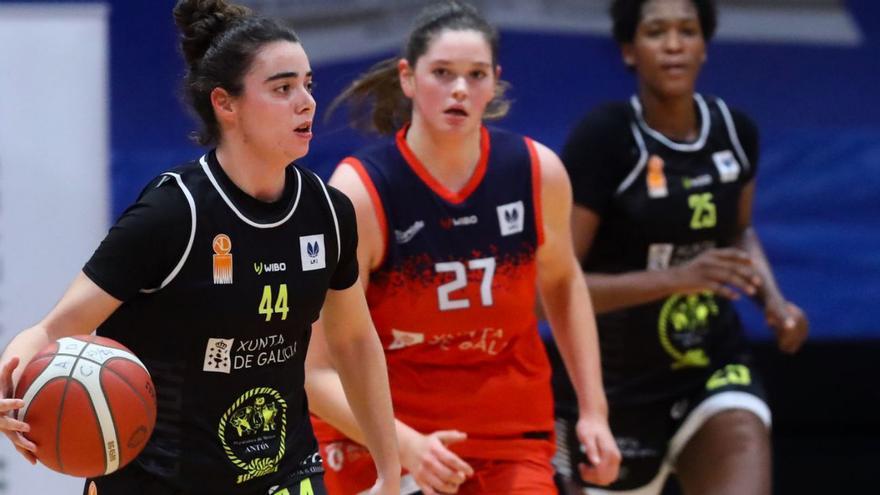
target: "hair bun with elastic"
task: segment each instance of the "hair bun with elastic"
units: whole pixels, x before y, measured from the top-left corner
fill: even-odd
[[[181,34],[181,48],[186,61],[191,66],[197,64],[206,53],[217,36],[221,34],[234,22],[251,15],[250,9],[242,6],[231,4],[225,0],[179,0],[173,11],[174,20]]]

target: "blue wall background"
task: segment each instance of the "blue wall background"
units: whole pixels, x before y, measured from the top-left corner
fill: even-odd
[[[755,222],[785,294],[808,311],[816,339],[880,339],[880,198],[880,92],[880,5],[871,0],[852,0],[846,3],[866,37],[862,45],[854,48],[807,45],[713,42],[700,84],[701,92],[717,95],[750,114],[762,129],[762,145]],[[111,0],[111,137],[113,216],[118,215],[153,175],[202,152],[186,138],[195,125],[180,102],[179,90],[184,68],[177,51],[176,32],[171,19],[172,0]],[[529,135],[558,150],[572,124],[591,107],[603,101],[628,97],[635,89],[633,77],[623,69],[615,44],[607,37],[503,31],[501,61],[505,78],[513,84],[514,109],[501,125]],[[338,160],[367,140],[347,128],[339,116],[318,126],[310,155],[302,161],[326,177]],[[320,113],[345,84],[380,57],[344,63],[314,64]],[[770,337],[758,312],[745,304],[743,308],[751,334],[760,339]],[[63,3],[88,3],[70,0]]]

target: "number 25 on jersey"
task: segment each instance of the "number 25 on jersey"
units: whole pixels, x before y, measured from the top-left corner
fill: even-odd
[[[717,220],[716,206],[713,202],[713,197],[712,193],[697,193],[691,194],[688,198],[688,206],[693,212],[690,224],[691,229],[696,230],[715,227]]]

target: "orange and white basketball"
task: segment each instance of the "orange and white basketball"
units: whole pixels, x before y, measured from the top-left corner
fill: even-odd
[[[25,436],[37,445],[36,457],[47,467],[72,476],[93,477],[109,474],[123,467],[140,453],[152,433],[156,418],[156,400],[154,387],[146,367],[130,350],[112,339],[88,335],[60,339],[39,352],[26,366],[17,385],[15,397],[25,400],[25,405],[18,412],[18,418],[30,425],[31,429]]]

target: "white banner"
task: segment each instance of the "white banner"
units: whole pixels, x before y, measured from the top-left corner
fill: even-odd
[[[106,233],[109,209],[108,54],[108,8],[102,4],[16,4],[0,3],[0,346],[4,347],[17,332],[39,320],[55,303]],[[16,453],[5,437],[0,437],[0,495],[50,494],[82,494],[83,480],[58,474],[42,466],[32,466]]]

